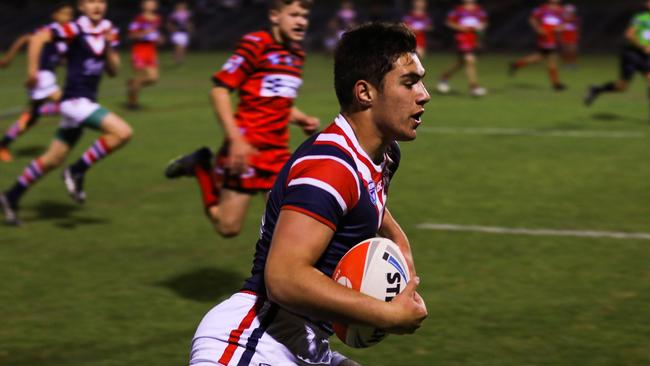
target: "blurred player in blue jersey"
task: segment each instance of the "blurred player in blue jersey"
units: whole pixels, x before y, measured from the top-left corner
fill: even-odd
[[[639,72],[644,76],[648,85],[648,96],[650,99],[650,0],[645,1],[645,11],[639,13],[635,15],[625,33],[626,43],[621,52],[620,57],[620,75],[619,80],[605,83],[601,85],[593,85],[588,88],[584,102],[588,107],[593,103],[600,94],[608,92],[622,92],[626,90],[635,73]]]
[[[114,48],[118,43],[118,33],[110,21],[103,18],[107,8],[107,0],[80,0],[78,6],[82,15],[76,20],[58,28],[47,29],[33,36],[30,42],[28,76],[30,80],[36,79],[38,72],[38,61],[46,43],[62,41],[68,43],[65,55],[67,62],[67,76],[61,104],[62,120],[54,138],[46,152],[27,166],[12,187],[0,195],[0,206],[4,213],[6,223],[15,225],[19,224],[16,213],[20,199],[29,188],[47,173],[62,164],[69,153],[81,136],[84,128],[92,128],[103,133],[77,161],[64,170],[63,177],[68,192],[74,200],[81,203],[86,197],[83,187],[85,174],[94,164],[123,145],[130,139],[132,132],[131,127],[122,119],[97,103],[97,94],[102,74],[106,71],[109,75],[114,76],[119,68],[119,55]]]
[[[357,364],[330,350],[328,339],[332,334],[331,321],[370,325],[396,334],[413,333],[427,316],[426,305],[416,291],[418,282],[408,239],[386,206],[390,182],[400,162],[399,148],[396,141],[410,141],[416,138],[424,108],[430,97],[422,80],[425,72],[416,52],[416,37],[405,25],[371,23],[344,33],[336,52],[334,72],[335,86],[341,112],[330,126],[301,145],[282,169],[271,191],[256,248],[252,272],[240,291],[215,307],[204,317],[194,336],[190,360],[191,366],[242,365],[305,365],[340,366]],[[341,285],[331,279],[332,272],[343,255],[357,243],[380,234],[396,242],[405,256],[413,279],[402,293],[389,302],[381,301]]]
[[[58,103],[61,97],[61,90],[57,84],[55,70],[61,61],[61,55],[65,52],[66,44],[62,42],[53,43],[44,46],[38,65],[38,71],[35,77],[28,80],[27,84],[30,101],[28,106],[8,129],[0,141],[0,161],[7,162],[13,161],[9,149],[10,144],[38,122],[39,117],[59,113]],[[46,30],[63,27],[73,19],[74,8],[65,2],[55,7],[52,17],[53,22],[39,29],[35,33]],[[28,44],[32,35],[24,35],[15,41],[10,50],[0,62],[4,65],[8,65],[20,48]]]
[[[194,29],[194,26],[192,20],[192,13],[189,8],[188,3],[184,1],[181,1],[176,4],[173,12],[169,15],[167,23],[167,28],[171,36],[171,42],[174,46],[174,58],[177,65],[184,63],[187,48],[190,42],[191,35]]]

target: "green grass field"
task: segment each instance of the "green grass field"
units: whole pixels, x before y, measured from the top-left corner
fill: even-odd
[[[600,237],[538,236],[419,229],[421,223],[492,226],[514,228],[650,233],[650,126],[644,82],[637,79],[628,93],[604,96],[590,110],[580,105],[584,89],[590,82],[604,82],[618,75],[615,56],[584,57],[578,70],[561,72],[570,89],[560,95],[551,91],[541,65],[524,70],[513,80],[504,74],[509,56],[484,55],[480,67],[482,80],[492,93],[481,100],[468,98],[462,74],[451,82],[456,92],[446,96],[432,95],[417,141],[402,144],[403,161],[393,184],[389,207],[410,236],[422,284],[420,288],[431,316],[414,336],[392,336],[374,348],[354,351],[334,340],[334,347],[365,365],[483,365],[506,366],[537,365],[650,365],[650,240]],[[238,289],[249,270],[263,204],[261,197],[252,205],[243,235],[227,241],[214,235],[203,216],[194,180],[166,181],[161,172],[169,159],[203,145],[218,146],[221,135],[208,104],[209,77],[222,63],[226,54],[193,54],[181,68],[169,67],[171,55],[164,55],[161,83],[143,92],[144,111],[130,112],[122,109],[125,79],[131,74],[126,66],[118,79],[106,79],[102,86],[101,103],[126,118],[135,128],[135,139],[124,149],[97,165],[87,176],[88,203],[79,207],[68,198],[57,171],[34,187],[24,199],[21,214],[25,226],[18,228],[0,227],[0,366],[33,366],[186,365],[191,337],[202,316],[216,303]],[[329,57],[314,54],[309,57],[298,106],[328,123],[337,113]],[[26,164],[47,146],[58,119],[48,117],[13,146],[17,161],[0,165],[0,189],[10,186]],[[25,102],[22,84],[24,69],[22,58],[0,73],[0,112],[13,110]],[[427,58],[428,84],[433,91],[437,74],[455,56],[433,55]],[[97,135],[88,130],[69,160],[76,159]],[[298,130],[293,130],[293,147],[303,139]],[[0,121],[3,130],[13,119],[5,116]]]

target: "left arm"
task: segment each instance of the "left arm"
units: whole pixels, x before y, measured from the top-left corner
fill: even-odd
[[[386,207],[381,226],[379,229],[378,234],[383,237],[391,240],[397,244],[401,250],[407,262],[410,274],[410,278],[414,278],[416,275],[416,271],[409,241],[406,235],[398,223]]]
[[[12,44],[10,48],[5,55],[5,56],[0,59],[0,68],[4,68],[10,64],[16,55],[23,47],[29,43],[30,38],[30,34],[25,34],[16,39]]]
[[[306,135],[310,135],[314,134],[320,126],[320,120],[314,116],[310,116],[301,111],[297,107],[293,107],[291,111],[290,122],[295,124],[302,128]]]

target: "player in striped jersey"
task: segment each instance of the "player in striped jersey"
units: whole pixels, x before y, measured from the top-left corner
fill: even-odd
[[[227,238],[239,233],[252,196],[258,192],[268,192],[282,166],[290,156],[288,145],[289,135],[288,122],[296,123],[309,135],[319,127],[319,120],[303,113],[293,105],[302,81],[301,77],[305,54],[297,43],[304,39],[307,26],[311,0],[272,0],[269,16],[272,25],[270,29],[247,34],[241,39],[235,52],[212,78],[215,84],[211,96],[214,110],[223,128],[225,139],[212,166],[211,151],[206,148],[172,162],[165,172],[170,179],[186,175],[196,176],[202,194],[204,208],[216,231]],[[239,90],[239,104],[233,116],[229,93],[234,90]]]
[[[158,5],[158,0],[141,0],[141,6],[142,12],[129,24],[129,37],[133,43],[131,53],[132,67],[134,71],[134,76],[127,83],[127,108],[132,109],[136,109],[140,108],[139,101],[140,90],[144,87],[152,85],[158,81],[159,74],[157,48],[163,41],[162,34],[160,28],[162,24],[162,17],[157,13]]]
[[[110,21],[104,18],[107,6],[107,0],[80,0],[78,4],[80,11],[83,15],[76,20],[63,26],[43,31],[32,37],[29,48],[29,76],[35,78],[39,58],[44,45],[50,42],[65,41],[68,45],[65,55],[67,62],[67,76],[61,104],[61,121],[55,137],[45,153],[28,165],[12,187],[0,195],[0,207],[4,212],[6,222],[15,225],[19,224],[16,214],[19,201],[27,190],[48,172],[61,165],[82,134],[84,127],[99,130],[102,134],[75,163],[64,170],[63,176],[65,185],[71,197],[80,204],[87,198],[83,190],[83,183],[86,172],[97,162],[128,142],[132,133],[130,126],[120,117],[104,108],[96,102],[98,90],[102,75],[105,71],[111,76],[115,75],[119,66],[119,54],[114,49],[118,44],[118,33]]]
[[[61,56],[66,47],[65,42],[49,43],[44,49],[40,57],[37,75],[27,81],[28,92],[30,100],[28,107],[23,111],[19,117],[8,129],[0,141],[0,161],[9,162],[13,160],[8,147],[20,136],[36,124],[41,116],[53,115],[59,113],[59,102],[61,98],[61,90],[57,84],[55,70],[61,61]],[[53,22],[39,29],[35,33],[45,30],[64,26],[73,19],[74,8],[65,2],[57,5],[52,15]],[[17,51],[30,42],[31,35],[26,35],[18,39],[10,51],[0,63],[9,64]]]
[[[537,63],[543,60],[546,61],[549,76],[553,89],[557,91],[563,91],[567,87],[559,80],[558,63],[558,51],[559,35],[563,25],[564,12],[561,4],[561,0],[550,0],[534,9],[529,19],[529,23],[537,34],[537,42],[538,50],[534,53],[521,58],[510,64],[509,69],[510,76],[513,76],[520,69],[530,64]]]
[[[247,279],[241,291],[215,307],[204,317],[195,334],[190,359],[191,366],[239,365],[350,365],[354,363],[331,351],[328,340],[332,333],[330,321],[366,324],[397,334],[414,332],[427,315],[426,306],[416,291],[419,282],[407,237],[386,207],[389,185],[400,161],[399,147],[396,142],[415,139],[429,95],[422,81],[425,71],[417,55],[415,35],[405,25],[370,23],[344,34],[336,52],[334,69],[335,87],[341,112],[330,126],[301,145],[282,169],[273,187],[267,204],[253,263],[252,275]],[[343,255],[358,242],[379,234],[396,242],[404,253],[413,279],[402,293],[389,302],[378,300],[340,285],[331,279],[332,272]]]

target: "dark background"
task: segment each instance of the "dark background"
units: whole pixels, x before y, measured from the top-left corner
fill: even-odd
[[[197,31],[192,44],[193,48],[202,50],[231,48],[238,37],[247,32],[257,29],[266,24],[266,0],[194,0],[190,2],[194,9]],[[622,42],[622,35],[632,15],[643,8],[643,0],[579,0],[571,2],[577,6],[583,26],[581,48],[588,52],[609,52],[618,48]],[[507,0],[484,0],[480,2],[490,14],[490,26],[485,37],[486,48],[491,51],[517,50],[534,47],[534,36],[527,22],[531,9],[543,1]],[[49,11],[60,1],[34,0],[1,0],[0,5],[0,47],[6,48],[17,35],[30,31],[35,26],[49,21]],[[408,0],[364,1],[356,0],[357,7],[361,20],[377,19],[398,20],[408,8]],[[305,45],[311,49],[321,48],[327,22],[336,12],[339,1],[316,0],[312,10],[310,31]],[[430,1],[430,12],[437,28],[429,36],[431,49],[444,49],[451,46],[451,33],[443,25],[445,14],[459,1],[451,0]],[[124,31],[129,21],[139,10],[139,0],[110,0],[108,17]],[[161,0],[161,12],[164,16],[172,10],[174,0]]]

